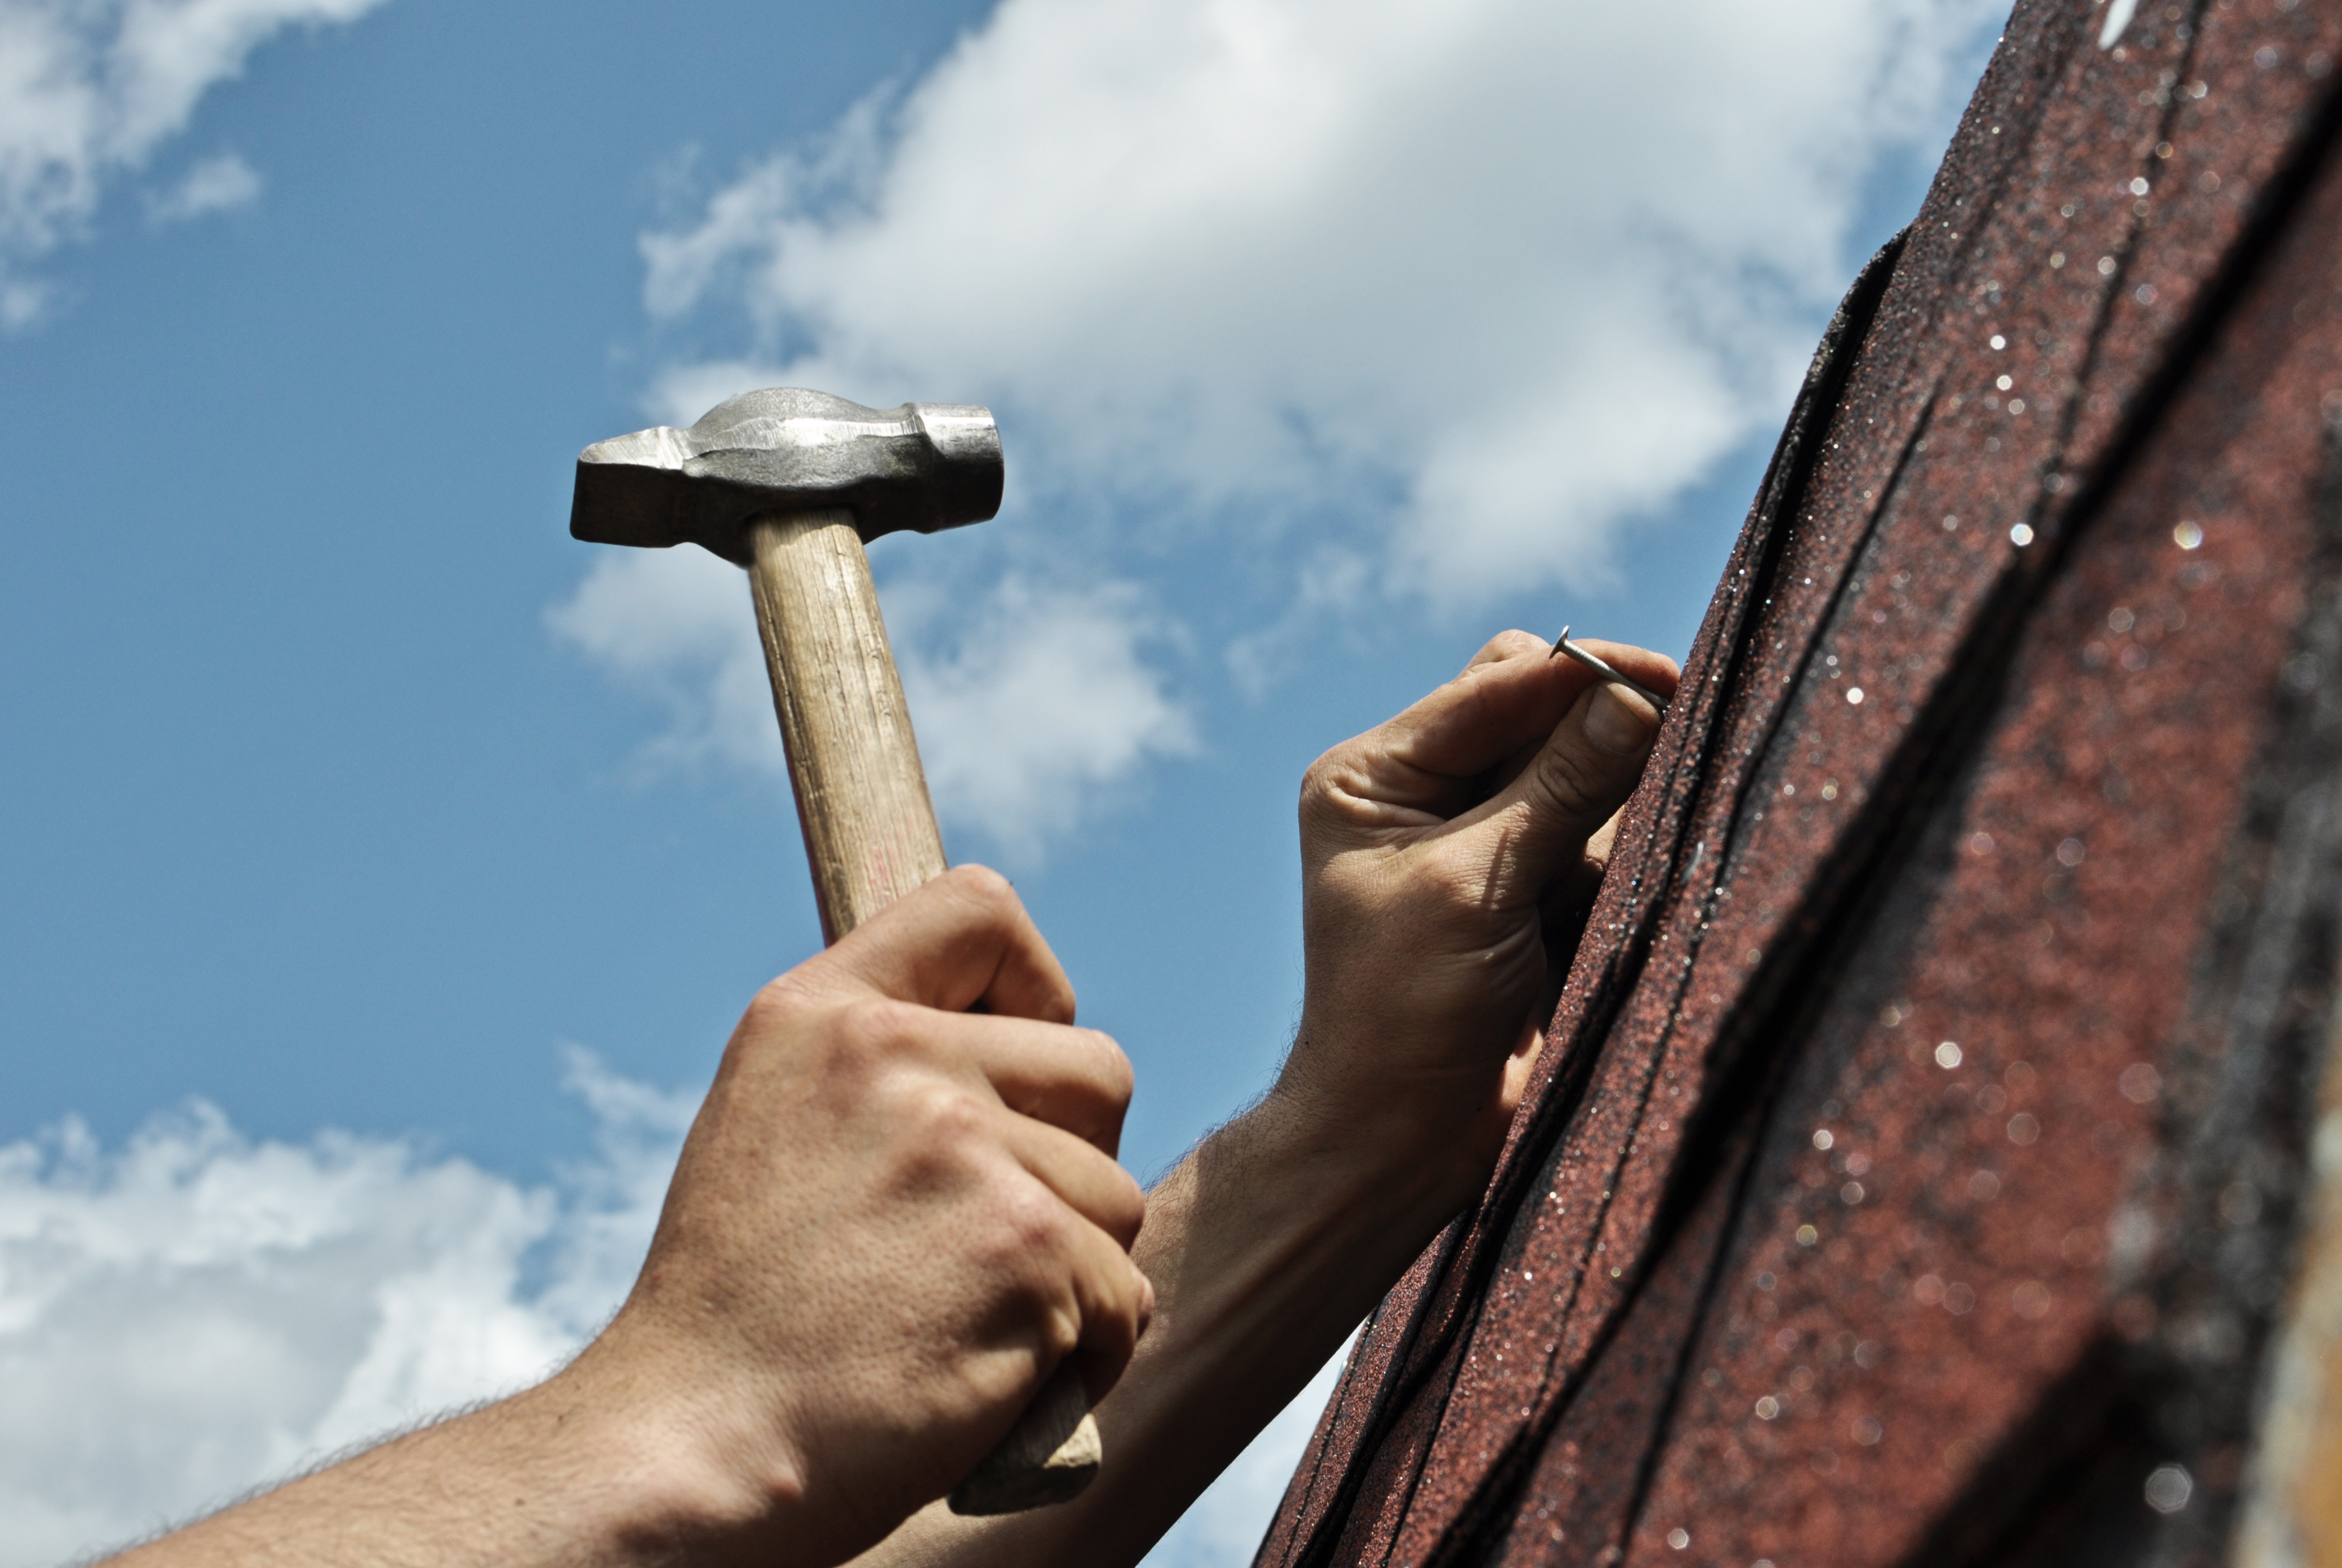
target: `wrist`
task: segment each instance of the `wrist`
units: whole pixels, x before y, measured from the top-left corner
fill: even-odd
[[[1366,1310],[1441,1229],[1485,1184],[1486,1172],[1426,1134],[1420,1117],[1371,1104],[1301,1075],[1287,1074],[1222,1137],[1241,1141],[1256,1152],[1246,1164],[1265,1191],[1273,1192],[1297,1254],[1289,1261],[1298,1280],[1317,1276],[1321,1267],[1366,1289],[1357,1311]]]
[[[1441,1043],[1394,1038],[1387,1024],[1305,1004],[1293,1051],[1258,1109],[1275,1119],[1285,1145],[1336,1181],[1358,1188],[1360,1199],[1396,1221],[1411,1214],[1429,1235],[1482,1193],[1511,1119],[1506,1062],[1452,1064],[1456,1054]]]
[[[793,1450],[776,1438],[769,1413],[760,1421],[746,1408],[736,1380],[663,1373],[650,1358],[632,1355],[623,1319],[555,1377],[487,1413],[505,1413],[522,1428],[516,1443],[556,1457],[585,1524],[613,1563],[748,1559],[766,1563],[794,1563],[808,1533],[801,1528],[805,1468]]]

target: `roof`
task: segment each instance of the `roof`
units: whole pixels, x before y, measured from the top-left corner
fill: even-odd
[[[1371,1320],[1261,1553],[1264,1564],[1490,1563],[1815,1564],[2066,1561],[2079,1538],[2211,1561],[2249,1481],[2254,1402],[2290,1269],[2342,914],[2342,503],[2334,432],[2342,417],[2341,6],[2230,0],[2144,10],[2104,49],[2105,9],[2028,0],[2018,6],[1918,218],[1858,279],[1825,340],[1694,649],[1488,1195],[1436,1242]]]

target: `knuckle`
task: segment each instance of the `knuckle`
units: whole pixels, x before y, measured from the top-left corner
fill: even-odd
[[[1539,754],[1534,772],[1537,793],[1550,805],[1576,818],[1598,818],[1608,815],[1605,802],[1609,792],[1609,782],[1603,770],[1574,746],[1550,746]]]
[[[1303,773],[1299,793],[1302,807],[1306,814],[1314,807],[1321,806],[1335,794],[1333,776],[1337,766],[1337,752],[1329,750],[1312,762]]]
[[[1082,1344],[1083,1315],[1077,1304],[1058,1292],[1047,1303],[1043,1317],[1045,1352],[1051,1360],[1060,1360],[1074,1353]]]
[[[1056,1206],[1046,1193],[1030,1190],[991,1193],[980,1219],[961,1227],[956,1240],[966,1267],[984,1283],[985,1292],[1017,1317],[1047,1321],[1068,1315],[1078,1324],[1079,1314],[1067,1300],[1068,1269],[1062,1245],[1062,1224],[1052,1210]],[[1079,1332],[1076,1326],[1056,1348],[1061,1353]]]
[[[931,1082],[899,1088],[886,1096],[878,1108],[886,1122],[885,1187],[896,1197],[924,1203],[941,1202],[964,1212],[971,1203],[994,1223],[978,1223],[968,1234],[981,1253],[1006,1250],[1006,1243],[992,1240],[998,1211],[991,1190],[996,1161],[994,1140],[984,1108],[964,1094]]]
[[[874,1064],[900,1062],[907,1058],[924,1058],[934,1054],[935,1042],[920,1007],[890,998],[871,997],[859,1000],[843,1011],[838,1026],[839,1041],[846,1051],[856,1059]]]
[[[819,994],[817,988],[805,984],[793,973],[767,983],[753,995],[726,1047],[726,1062],[734,1069],[751,1064],[784,1061],[819,1061],[833,1047],[833,1004]]]
[[[1021,901],[1007,878],[990,867],[973,864],[955,867],[945,874],[959,894],[970,902],[986,918],[995,921],[1013,921],[1022,911]]]
[[[1126,1105],[1135,1091],[1136,1082],[1135,1068],[1127,1054],[1114,1037],[1103,1031],[1085,1029],[1080,1032],[1088,1038],[1096,1060],[1096,1069],[1101,1087],[1116,1104]]]
[[[912,1145],[931,1151],[937,1163],[958,1164],[969,1158],[979,1145],[988,1142],[990,1109],[964,1089],[945,1081],[923,1077],[896,1091],[896,1104],[890,1108],[913,1133]]]
[[[1117,1363],[1125,1361],[1134,1349],[1152,1313],[1154,1303],[1151,1282],[1126,1257],[1117,1267],[1108,1268],[1096,1283],[1095,1299],[1091,1303],[1090,1343]]]
[[[1119,1340],[1118,1349],[1126,1353],[1136,1343],[1151,1316],[1154,1303],[1151,1283],[1134,1264],[1125,1270],[1117,1297],[1114,1319]]]
[[[744,1016],[744,1024],[753,1032],[787,1028],[810,1004],[806,984],[794,970],[766,983],[753,996]]]
[[[1146,1215],[1146,1195],[1144,1188],[1135,1176],[1116,1166],[1118,1180],[1111,1184],[1106,1216],[1112,1223],[1108,1229],[1126,1248],[1141,1231]]]
[[[1431,919],[1446,926],[1485,908],[1491,899],[1495,866],[1478,841],[1459,836],[1443,843],[1438,853],[1422,863],[1415,894]]]
[[[1054,1267],[1066,1249],[1066,1209],[1055,1195],[1035,1180],[1016,1181],[1009,1191],[998,1195],[992,1206],[995,1221],[991,1248],[1029,1286],[1036,1286],[1059,1272]]]
[[[1357,740],[1330,749],[1313,762],[1304,773],[1299,795],[1299,813],[1305,826],[1335,820],[1346,815],[1358,793],[1360,768]]]

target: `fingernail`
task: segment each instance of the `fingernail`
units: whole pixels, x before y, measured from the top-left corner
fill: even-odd
[[[1583,726],[1588,742],[1598,749],[1618,755],[1639,756],[1648,750],[1656,734],[1656,718],[1639,699],[1607,683],[1596,687]]]

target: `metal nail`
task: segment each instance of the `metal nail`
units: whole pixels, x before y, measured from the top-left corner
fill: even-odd
[[[1565,654],[1607,682],[1622,686],[1645,699],[1664,717],[1668,708],[1668,700],[1626,676],[1598,656],[1569,640],[1569,626],[1564,625],[1547,658]]]

